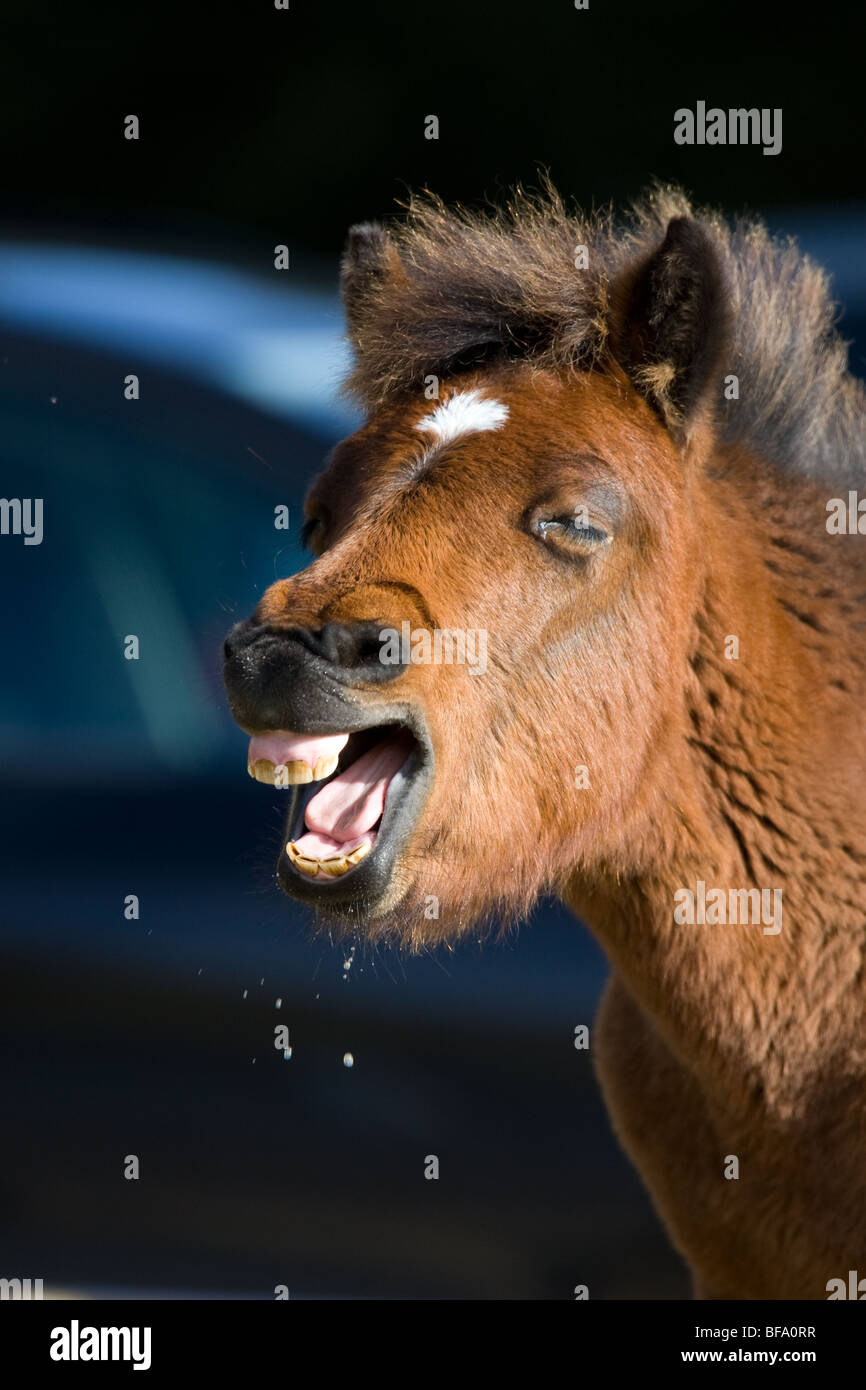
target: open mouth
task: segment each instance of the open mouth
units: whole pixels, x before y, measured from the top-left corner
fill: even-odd
[[[284,848],[277,868],[282,887],[292,895],[313,901],[325,898],[333,902],[379,897],[399,852],[417,818],[430,761],[428,742],[405,723],[384,723],[351,732],[315,734],[276,731],[253,735],[249,746],[248,773],[258,781],[291,791]]]

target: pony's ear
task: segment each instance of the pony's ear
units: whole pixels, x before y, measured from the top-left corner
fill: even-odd
[[[386,229],[377,222],[354,225],[349,231],[341,265],[340,285],[350,336],[356,336],[359,319],[366,303],[385,280],[404,274],[399,253],[390,238]]]
[[[707,398],[728,341],[728,313],[725,280],[717,253],[706,231],[693,219],[679,215],[669,221],[663,243],[626,276],[614,292],[614,352],[636,386],[661,415],[671,431],[683,436]]]

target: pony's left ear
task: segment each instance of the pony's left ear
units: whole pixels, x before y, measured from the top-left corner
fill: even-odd
[[[715,247],[705,229],[693,219],[681,216],[670,219],[663,242],[614,288],[614,353],[637,387],[661,415],[671,432],[684,437],[709,397],[728,343],[728,312],[725,279]]]
[[[341,265],[340,285],[350,336],[356,338],[360,321],[367,305],[385,281],[404,274],[401,258],[386,229],[378,222],[354,225],[349,231]]]

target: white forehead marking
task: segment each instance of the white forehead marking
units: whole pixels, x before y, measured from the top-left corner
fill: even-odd
[[[508,407],[499,401],[483,397],[479,389],[456,394],[439,406],[429,415],[416,424],[415,428],[421,431],[429,431],[437,436],[439,444],[445,444],[465,434],[500,429],[509,416]]]

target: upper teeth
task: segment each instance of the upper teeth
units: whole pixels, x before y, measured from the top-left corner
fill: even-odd
[[[285,787],[308,783],[326,778],[334,772],[338,765],[339,755],[322,755],[317,759],[314,768],[304,761],[293,761],[283,764],[277,764],[265,759],[257,759],[254,763],[248,762],[248,774],[259,782],[279,787]]]

